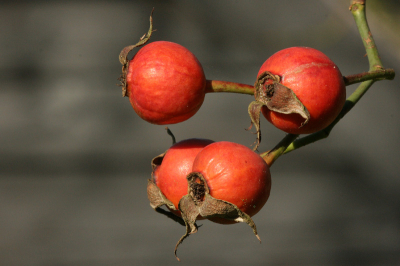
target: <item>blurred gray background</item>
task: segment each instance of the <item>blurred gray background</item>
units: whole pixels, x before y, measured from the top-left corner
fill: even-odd
[[[2,1],[0,10],[0,265],[178,265],[173,253],[174,246],[186,229],[150,209],[146,194],[146,185],[151,171],[150,160],[167,149],[172,143],[163,126],[151,125],[139,118],[116,85],[121,67],[117,57],[124,46],[135,43],[148,29],[150,11],[154,6],[154,34],[151,41],[165,40],[179,43],[193,52],[203,65],[207,78],[253,84],[259,68],[268,57],[277,51],[292,46],[308,46],[321,50],[337,63],[344,76],[368,71],[368,61],[347,1],[314,0],[302,1],[274,0],[262,1]],[[254,217],[263,244],[258,243],[247,224],[224,226],[205,221],[197,234],[187,238],[178,251],[182,265],[400,265],[400,180],[399,176],[400,82],[397,76],[393,81],[379,81],[335,128],[329,138],[281,157],[272,167],[272,186],[271,197],[262,211]],[[253,100],[253,96],[229,94],[208,94],[199,112],[189,120],[170,127],[178,140],[195,137],[232,141],[250,146],[256,137],[243,129],[250,125],[246,107]],[[367,7],[368,20],[384,65],[399,71],[400,59],[400,3],[396,0],[388,1],[368,0]],[[272,147],[285,135],[262,119],[263,142],[259,150],[264,152]],[[348,96],[355,89],[354,85],[347,88]]]

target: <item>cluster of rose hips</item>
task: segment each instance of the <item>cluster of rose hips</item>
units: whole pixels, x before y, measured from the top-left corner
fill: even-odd
[[[151,206],[158,211],[164,213],[160,208],[165,205],[170,212],[168,216],[186,225],[186,233],[179,241],[174,251],[187,235],[197,231],[196,220],[205,219],[218,223],[225,224],[244,222],[248,224],[258,238],[256,227],[251,217],[260,211],[269,197],[271,186],[270,166],[258,153],[243,145],[226,141],[216,142],[204,139],[187,139],[174,144],[168,151],[152,159],[153,172],[148,182],[147,191]],[[345,103],[346,95],[344,80],[338,68],[326,55],[315,49],[304,47],[293,47],[279,51],[266,60],[259,70],[254,87],[255,102],[250,103],[248,111],[252,122],[259,133],[260,113],[272,124],[285,132],[293,134],[309,134],[325,128],[336,118]],[[158,41],[147,44],[141,48],[131,60],[127,60],[127,55],[133,48],[144,45],[150,37],[152,30],[152,24],[148,34],[136,45],[126,47],[121,53],[120,60],[123,66],[123,72],[120,79],[123,90],[123,96],[127,96],[136,113],[143,119],[153,124],[162,125],[178,123],[187,120],[199,110],[209,89],[209,85],[200,62],[188,49],[178,44],[165,41]],[[259,134],[257,146],[260,140]]]

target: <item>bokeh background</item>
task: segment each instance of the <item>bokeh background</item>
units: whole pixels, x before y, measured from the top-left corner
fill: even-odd
[[[276,51],[293,46],[308,46],[321,50],[337,63],[344,76],[369,70],[367,58],[346,0],[197,1],[82,1],[0,1],[0,265],[178,265],[173,253],[174,246],[186,229],[150,209],[146,194],[146,185],[151,171],[150,160],[167,149],[172,143],[163,126],[151,125],[140,119],[116,85],[121,67],[117,57],[124,46],[135,43],[148,29],[150,11],[154,6],[154,33],[151,41],[166,40],[184,45],[196,55],[203,65],[207,78],[253,84],[260,65]],[[182,265],[400,265],[400,179],[399,175],[400,83],[398,76],[392,81],[377,82],[358,104],[334,129],[329,138],[281,157],[271,169],[273,181],[271,196],[263,210],[254,217],[263,244],[258,243],[247,224],[224,226],[205,221],[197,234],[187,238],[178,251]],[[195,137],[232,141],[250,146],[256,137],[243,129],[250,125],[246,109],[253,96],[225,94],[208,94],[200,111],[188,121],[169,126],[179,140]],[[396,0],[368,0],[367,7],[368,20],[384,65],[399,71],[400,61],[400,3]],[[268,150],[285,135],[263,120],[262,124],[263,140],[260,151]],[[348,95],[355,89],[354,85],[347,88]]]

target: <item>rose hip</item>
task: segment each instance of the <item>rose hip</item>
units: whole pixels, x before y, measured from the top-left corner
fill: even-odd
[[[212,140],[204,139],[189,139],[178,142],[170,147],[163,158],[161,165],[156,168],[153,174],[154,181],[158,187],[168,200],[172,202],[177,210],[178,210],[178,204],[181,198],[188,193],[188,184],[186,177],[192,170],[193,161],[199,152],[206,146],[214,142]],[[180,215],[180,211],[173,211],[175,214]]]
[[[131,104],[138,115],[143,119],[151,123],[161,125],[178,123],[186,120],[193,116],[199,109],[204,101],[206,81],[203,69],[196,57],[186,48],[178,44],[165,41],[156,41],[148,44],[142,47],[128,64],[126,76],[126,94],[129,98]]]
[[[269,167],[263,159],[257,154],[247,147],[240,144],[224,141],[212,143],[200,151],[193,163],[192,172],[198,172],[202,174],[207,183],[211,196],[217,199],[225,201],[234,204],[243,212],[250,216],[252,216],[259,212],[266,202],[270,194],[271,184],[271,177]],[[208,218],[214,222],[223,223],[233,223],[233,221],[218,217]]]
[[[315,132],[325,128],[335,119],[341,110],[346,100],[346,93],[344,81],[341,73],[337,66],[324,54],[316,49],[305,47],[293,47],[279,51],[266,60],[260,69],[258,75],[266,71],[279,76],[281,84],[291,89],[300,101],[308,110],[310,117],[308,122],[303,127],[304,118],[297,114],[285,114],[269,110],[266,106],[262,107],[262,112],[268,121],[278,128],[288,133],[297,134],[306,134]]]

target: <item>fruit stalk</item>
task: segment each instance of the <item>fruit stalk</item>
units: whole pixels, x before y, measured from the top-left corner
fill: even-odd
[[[227,92],[245,94],[253,95],[254,93],[254,87],[251,85],[244,84],[232,82],[225,81],[211,80],[207,80],[206,83],[206,93],[221,92]]]

